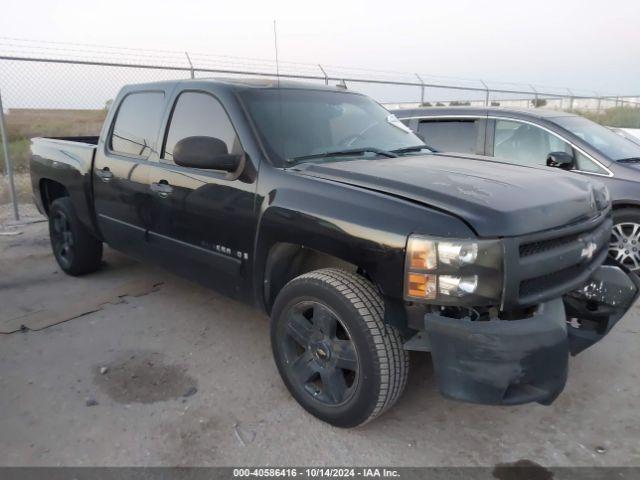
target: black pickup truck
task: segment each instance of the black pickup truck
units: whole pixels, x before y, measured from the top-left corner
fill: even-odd
[[[576,175],[496,163],[433,153],[386,109],[364,95],[329,87],[265,80],[195,80],[125,86],[116,98],[99,137],[33,138],[31,172],[36,205],[48,215],[53,252],[62,270],[72,275],[86,274],[100,268],[103,242],[138,259],[147,259],[266,311],[271,317],[271,340],[275,362],[289,391],[304,408],[322,420],[341,427],[353,427],[376,417],[394,404],[407,384],[410,350],[431,352],[440,391],[449,398],[488,404],[551,403],[565,387],[569,357],[601,339],[628,309],[638,294],[638,280],[623,267],[605,261],[612,222],[607,188]]]

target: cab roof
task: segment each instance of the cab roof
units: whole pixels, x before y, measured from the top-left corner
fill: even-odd
[[[209,83],[214,84],[219,87],[226,87],[232,90],[265,89],[275,89],[279,88],[296,89],[321,90],[329,91],[344,92],[345,88],[325,85],[324,83],[308,81],[297,81],[273,78],[253,77],[224,77],[220,78],[202,78],[186,79],[148,83],[132,85],[137,89],[141,87],[164,86],[164,87],[179,84],[187,85],[190,83],[196,84]]]

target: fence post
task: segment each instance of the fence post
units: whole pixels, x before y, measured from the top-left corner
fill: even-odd
[[[483,80],[478,80],[481,82],[485,89],[485,106],[489,106],[490,91],[487,85]]]
[[[14,217],[16,221],[20,220],[18,206],[18,200],[16,194],[13,174],[12,165],[10,160],[8,135],[5,120],[4,111],[2,103],[2,97],[0,91],[0,133],[2,137],[4,158],[5,160],[5,172],[9,184],[11,199],[13,205]]]
[[[321,64],[318,64],[318,66],[321,71],[323,75],[325,80],[325,84],[328,85],[329,83],[328,75],[327,74]]]
[[[571,90],[567,88],[567,92],[569,93],[569,111],[573,111],[574,101],[574,96]]]
[[[189,64],[190,68],[190,78],[193,79],[195,78],[194,70],[194,66],[193,65],[189,55],[186,51],[184,52]]]
[[[415,74],[415,75],[419,81],[421,85],[420,84],[421,90],[421,107],[424,106],[425,100],[425,89],[424,82],[420,76],[416,73]]]
[[[538,108],[539,102],[538,92],[534,86],[530,84],[530,87],[534,93],[534,108]]]

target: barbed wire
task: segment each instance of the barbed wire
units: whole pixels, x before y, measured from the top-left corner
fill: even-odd
[[[189,52],[190,62],[184,51],[145,48],[59,41],[50,41],[0,36],[0,56],[10,57],[57,60],[80,60],[98,63],[103,62],[113,64],[175,67],[215,72],[216,70],[237,72],[275,74],[277,69],[274,59],[254,57],[245,57],[207,52]],[[290,61],[279,61],[280,73],[292,76],[323,78],[328,77],[334,80],[344,79],[375,83],[398,83],[410,86],[423,86],[475,91],[491,90],[496,92],[522,94],[529,93],[540,96],[581,96],[585,97],[600,96],[614,97],[620,95],[613,92],[599,93],[583,89],[570,89],[566,87],[531,84],[530,83],[459,77],[417,72],[405,72],[394,70],[326,64],[320,65],[308,62]]]
[[[38,136],[75,136],[98,135],[111,103],[123,85],[207,77],[257,77],[276,78],[278,72],[274,59],[247,57],[201,52],[185,52],[62,42],[49,42],[0,36],[0,92],[8,133],[7,144],[18,203],[29,201],[31,193],[29,174],[29,139]],[[334,82],[368,95],[391,108],[412,107],[423,105],[460,105],[545,106],[562,110],[584,109],[599,112],[607,108],[622,106],[640,107],[639,97],[629,98],[619,95],[582,94],[582,90],[502,81],[494,81],[351,66],[289,61],[280,61],[279,66],[280,77],[323,83]],[[5,208],[10,199],[4,153],[0,148],[0,208]]]

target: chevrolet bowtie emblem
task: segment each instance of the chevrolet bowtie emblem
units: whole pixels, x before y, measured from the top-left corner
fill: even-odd
[[[590,241],[586,243],[581,252],[581,259],[590,260],[593,256],[597,249],[597,245],[594,241]]]

